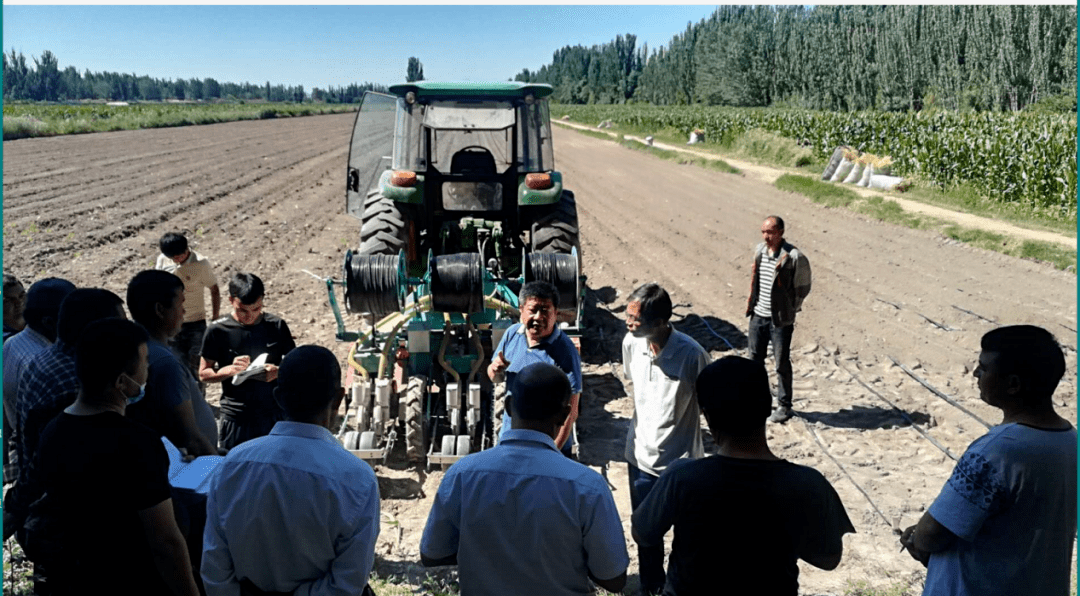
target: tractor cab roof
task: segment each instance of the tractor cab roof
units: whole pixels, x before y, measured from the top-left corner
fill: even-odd
[[[420,81],[393,85],[389,89],[391,93],[403,97],[412,91],[418,99],[425,100],[481,99],[502,100],[524,99],[528,94],[538,99],[548,96],[553,92],[553,88],[546,84],[531,84],[516,82],[497,82],[493,83],[475,82],[439,82]]]

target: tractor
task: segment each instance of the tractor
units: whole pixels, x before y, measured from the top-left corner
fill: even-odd
[[[346,363],[347,407],[339,438],[352,453],[369,462],[387,458],[402,434],[408,461],[447,467],[465,455],[493,446],[502,413],[504,384],[492,384],[485,372],[495,345],[518,317],[517,293],[523,283],[540,279],[554,284],[560,295],[559,325],[572,339],[580,338],[584,290],[575,199],[554,167],[547,85],[514,83],[439,83],[422,81],[391,86],[388,94],[366,92],[355,120],[348,159],[345,211],[361,220],[358,249],[345,252],[343,280],[324,279],[337,323],[337,339],[352,343]],[[343,289],[345,311],[360,315],[361,329],[347,332],[334,290]],[[345,431],[351,417],[356,430]]]

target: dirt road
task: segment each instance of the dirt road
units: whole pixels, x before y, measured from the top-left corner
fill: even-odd
[[[922,568],[899,550],[892,526],[913,524],[953,469],[952,459],[917,433],[885,400],[900,408],[956,456],[986,429],[979,421],[929,392],[889,360],[890,356],[991,424],[1001,417],[979,400],[971,373],[980,335],[998,323],[1031,323],[1046,327],[1065,344],[1069,370],[1055,398],[1061,414],[1076,420],[1076,277],[1045,266],[961,245],[926,232],[874,222],[845,211],[826,209],[757,179],[678,165],[557,127],[554,132],[557,166],[577,196],[589,295],[583,351],[585,386],[579,432],[584,463],[607,472],[629,536],[629,506],[623,443],[632,408],[619,367],[625,297],[639,284],[654,280],[667,287],[677,305],[675,323],[718,357],[745,348],[745,304],[753,249],[763,217],[774,212],[786,218],[788,239],[809,255],[815,283],[794,332],[795,407],[801,418],[768,429],[771,444],[780,456],[821,470],[837,488],[859,533],[845,539],[845,559],[835,572],[823,572],[803,564],[802,592],[840,594],[848,581],[865,580],[876,586],[918,580]],[[334,324],[322,284],[301,270],[338,277],[345,249],[357,246],[358,222],[344,214],[345,166],[352,114],[4,142],[4,266],[24,280],[54,275],[123,293],[128,279],[139,270],[152,267],[161,233],[185,229],[198,251],[210,257],[222,284],[237,270],[255,271],[267,282],[267,309],[286,318],[300,343],[320,343],[344,356],[348,346],[334,343]],[[379,572],[418,577],[418,538],[441,473],[421,474],[398,467],[379,467],[385,522],[377,551]],[[636,560],[629,571],[636,586]]]

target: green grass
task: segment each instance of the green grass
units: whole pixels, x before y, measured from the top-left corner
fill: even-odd
[[[574,128],[575,132],[598,139],[615,142],[629,149],[648,153],[656,157],[684,165],[693,165],[704,168],[728,173],[737,174],[741,173],[739,169],[732,166],[718,157],[714,159],[692,156],[674,151],[662,149],[633,140],[626,139],[623,132],[608,134],[604,132]],[[655,137],[659,140],[673,144],[675,142]]]
[[[962,184],[945,191],[917,178],[912,188],[905,193],[905,198],[957,211],[1005,221],[1022,227],[1071,235],[1077,234],[1077,222],[1076,217],[1063,219],[1055,216],[1045,209],[1011,203],[999,203],[980,196],[970,184]]]
[[[827,183],[804,176],[785,174],[776,180],[775,185],[778,189],[798,193],[808,197],[813,201],[827,207],[840,208],[847,208],[860,199],[859,195],[847,188],[835,184]]]
[[[1016,257],[1046,262],[1058,269],[1076,270],[1076,251],[1054,243],[1013,238],[989,231],[966,228],[935,218],[906,211],[895,201],[877,196],[863,198],[848,188],[805,176],[784,174],[774,183],[778,189],[799,193],[826,207],[847,208],[878,220],[910,228],[936,230],[946,237],[974,246]]]
[[[983,230],[966,229],[955,225],[945,226],[943,233],[948,237],[970,245],[1021,258],[1032,259],[1050,263],[1059,269],[1066,269],[1070,267],[1075,272],[1077,252],[1057,245],[1045,242],[1010,238],[1000,234]]]
[[[780,166],[797,168],[812,165],[815,161],[813,152],[810,148],[801,146],[795,141],[775,134],[762,129],[750,129],[744,133],[720,140],[720,146],[733,152],[738,156],[756,162],[780,165]]]
[[[109,106],[102,104],[81,104],[77,105],[30,103],[5,104],[3,110],[3,140],[72,134],[207,124],[241,120],[267,119],[354,111],[356,106],[344,104],[245,103],[182,104],[156,103],[136,103],[126,106]]]

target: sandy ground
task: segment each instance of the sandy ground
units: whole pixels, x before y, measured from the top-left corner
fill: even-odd
[[[787,238],[807,254],[814,270],[814,288],[799,316],[793,342],[796,420],[768,427],[769,442],[779,456],[819,469],[836,487],[858,532],[845,538],[845,556],[838,570],[826,572],[801,564],[803,594],[840,594],[851,581],[880,586],[921,582],[922,568],[899,550],[894,529],[915,523],[954,467],[951,458],[917,433],[894,405],[956,456],[987,429],[979,421],[931,393],[892,362],[890,356],[992,425],[1001,414],[979,401],[972,373],[980,336],[996,324],[1029,323],[1046,327],[1065,344],[1069,370],[1054,399],[1062,415],[1076,420],[1076,277],[1044,265],[965,246],[936,235],[872,221],[845,211],[823,208],[798,195],[779,191],[758,176],[723,174],[661,160],[561,128],[554,129],[557,164],[578,200],[588,298],[583,352],[585,385],[579,431],[582,461],[608,476],[629,539],[629,502],[623,446],[633,404],[619,362],[626,296],[639,284],[654,280],[666,287],[677,304],[674,325],[693,336],[716,357],[745,350],[745,307],[753,249],[763,217],[774,212],[787,220]],[[267,284],[266,308],[286,318],[299,343],[322,343],[344,357],[348,346],[334,341],[335,327],[323,284],[302,270],[339,278],[343,253],[357,244],[359,222],[344,214],[345,166],[352,114],[4,142],[4,267],[25,281],[53,275],[123,293],[129,278],[154,263],[157,239],[168,230],[186,230],[196,249],[211,259],[222,284],[237,270],[257,272]],[[377,550],[377,572],[418,578],[418,538],[442,473],[407,469],[396,456],[389,466],[377,466],[385,516]],[[637,585],[636,549],[628,542],[632,559],[629,590]]]

